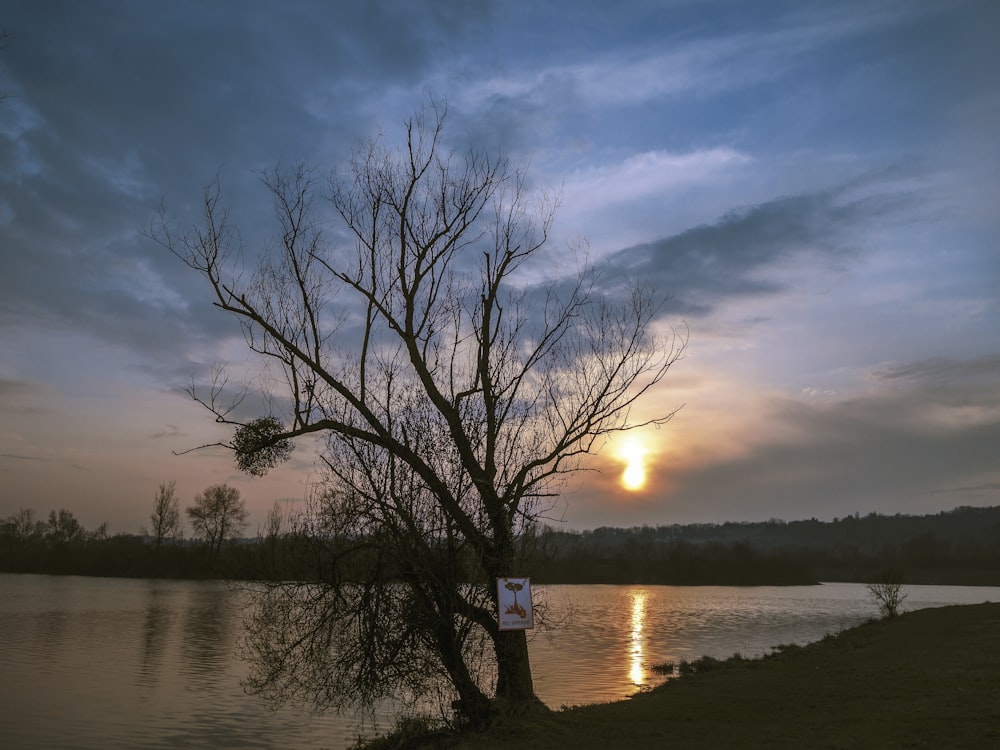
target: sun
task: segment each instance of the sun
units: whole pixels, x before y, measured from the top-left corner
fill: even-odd
[[[645,457],[647,452],[643,445],[636,440],[630,440],[622,446],[618,454],[620,458],[626,465],[621,477],[622,486],[629,491],[639,491],[646,485],[646,476]]]

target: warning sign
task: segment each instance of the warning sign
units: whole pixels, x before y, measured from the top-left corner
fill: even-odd
[[[500,630],[508,630],[529,629],[533,628],[533,613],[529,578],[497,578],[498,620]]]

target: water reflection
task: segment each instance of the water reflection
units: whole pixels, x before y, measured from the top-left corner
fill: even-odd
[[[631,597],[631,633],[629,654],[630,658],[630,667],[629,676],[631,683],[637,687],[643,686],[646,682],[646,675],[644,666],[645,658],[645,637],[644,633],[646,618],[647,592],[642,589],[633,589],[629,592]]]
[[[199,683],[213,683],[220,678],[221,668],[232,659],[232,638],[237,631],[237,623],[234,619],[233,602],[234,592],[214,585],[191,589],[183,606],[183,639],[181,643],[183,661],[181,672],[197,676]]]
[[[166,592],[153,584],[146,593],[145,609],[141,634],[141,657],[139,667],[138,684],[142,687],[152,687],[156,685],[161,669],[161,665],[168,637],[171,615]]]
[[[287,706],[274,713],[240,687],[247,666],[233,657],[245,599],[222,584],[210,582],[164,582],[0,574],[0,743],[4,747],[29,748],[70,747],[80,750],[103,750],[108,747],[177,748],[347,748],[361,730],[360,717],[314,716],[301,707]],[[553,708],[624,698],[657,681],[648,665],[705,655],[764,654],[773,644],[811,641],[875,615],[865,588],[855,583],[822,586],[742,589],[720,587],[606,586],[544,587],[541,593],[557,626],[547,637],[533,639],[529,648],[539,698]],[[1000,588],[910,587],[907,608],[1000,599]]]

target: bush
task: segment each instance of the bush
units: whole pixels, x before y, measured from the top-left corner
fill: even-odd
[[[880,575],[873,581],[865,584],[870,596],[877,605],[882,616],[886,618],[892,618],[900,614],[902,603],[908,595],[902,591],[902,574],[895,571],[889,571]]]

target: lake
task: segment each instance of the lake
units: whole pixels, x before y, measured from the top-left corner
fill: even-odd
[[[343,748],[372,727],[356,718],[313,714],[293,706],[271,712],[258,698],[244,694],[240,684],[248,669],[234,656],[241,625],[243,597],[220,582],[118,579],[0,574],[0,747],[26,750],[36,748]],[[810,642],[873,617],[878,613],[861,584],[826,584],[818,586],[782,587],[561,586],[535,587],[535,612],[552,626],[532,632],[530,646],[536,692],[552,708],[623,698],[658,682],[650,666],[703,656],[762,656],[777,644]],[[906,586],[905,610],[949,604],[1000,601],[1000,587]]]

